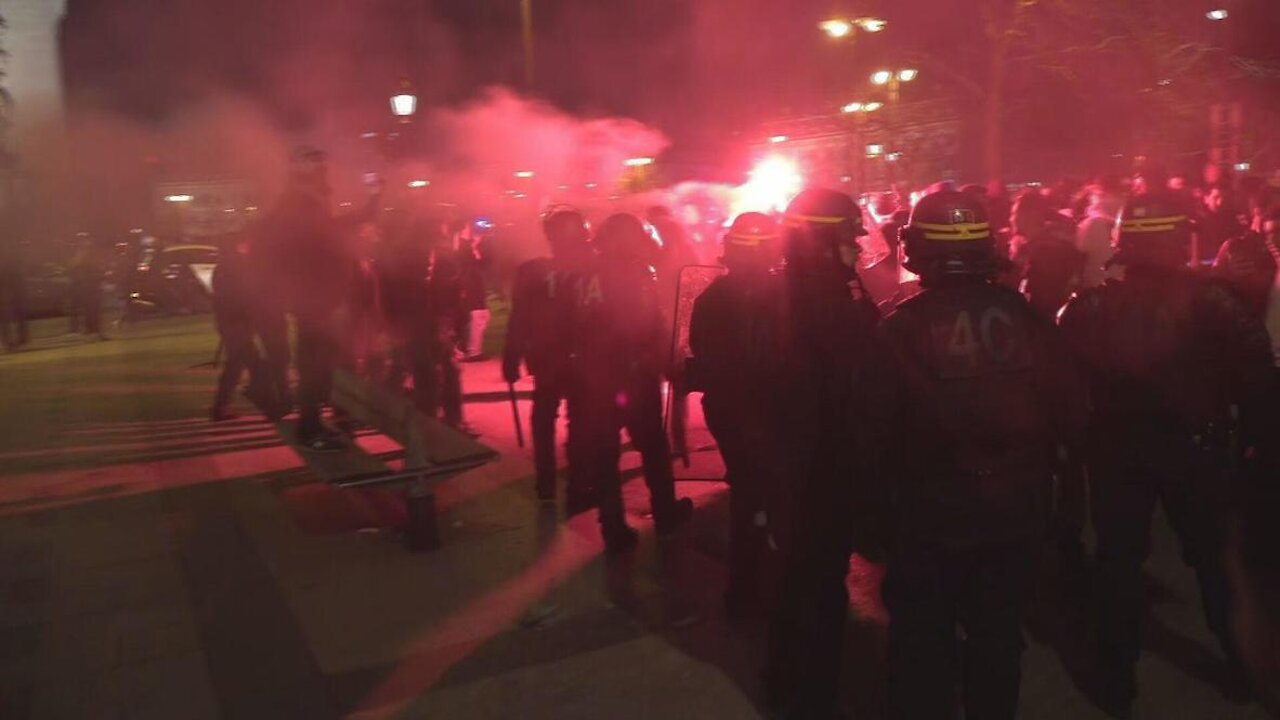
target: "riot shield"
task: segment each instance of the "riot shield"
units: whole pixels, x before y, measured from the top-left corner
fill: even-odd
[[[692,265],[681,268],[671,313],[672,322],[670,368],[675,379],[670,385],[667,400],[665,423],[670,432],[673,454],[680,457],[686,468],[690,463],[685,422],[687,414],[686,410],[687,392],[680,378],[684,378],[686,361],[692,355],[689,345],[689,333],[694,303],[713,281],[726,273],[726,268],[718,265]]]

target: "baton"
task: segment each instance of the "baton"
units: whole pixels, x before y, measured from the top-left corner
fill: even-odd
[[[508,383],[509,396],[513,417],[518,447],[522,449],[525,447],[524,435],[518,407],[516,391],[514,387],[514,383]]]

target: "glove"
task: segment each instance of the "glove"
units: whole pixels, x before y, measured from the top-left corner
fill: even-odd
[[[508,384],[513,384],[519,380],[521,376],[520,367],[520,362],[518,358],[512,358],[504,357],[502,368],[503,378]]]

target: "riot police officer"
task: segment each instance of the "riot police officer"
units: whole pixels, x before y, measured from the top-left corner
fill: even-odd
[[[1261,394],[1272,364],[1264,326],[1224,286],[1191,274],[1185,267],[1192,231],[1184,208],[1176,199],[1156,192],[1133,197],[1122,216],[1114,262],[1123,267],[1125,277],[1081,293],[1064,308],[1059,324],[1090,379],[1092,406],[1088,435],[1092,514],[1097,533],[1099,686],[1097,700],[1116,716],[1127,716],[1136,693],[1135,666],[1140,653],[1143,594],[1141,567],[1149,552],[1151,517],[1159,499],[1183,545],[1185,558],[1197,572],[1208,626],[1220,639],[1229,660],[1233,655],[1226,619],[1229,604],[1220,559],[1225,509],[1230,499],[1222,469],[1237,430],[1235,417],[1248,418],[1248,400]]]
[[[782,552],[782,581],[772,615],[763,677],[766,702],[787,717],[822,718],[835,714],[842,639],[848,604],[845,582],[855,530],[866,529],[864,514],[871,508],[857,495],[876,481],[864,465],[871,449],[870,431],[884,416],[876,393],[886,385],[888,358],[875,336],[879,313],[857,281],[858,238],[865,235],[859,208],[848,195],[815,187],[799,194],[785,212],[783,237],[785,266],[766,326],[767,350],[762,356],[771,361],[757,395],[763,399],[768,453],[764,466],[770,475],[768,532]]]
[[[659,244],[651,228],[631,214],[614,214],[604,221],[595,238],[598,256],[578,284],[578,296],[573,320],[575,363],[573,390],[581,416],[580,445],[574,450],[582,459],[582,482],[594,489],[607,553],[621,553],[636,546],[637,533],[626,523],[618,464],[620,457],[620,431],[625,428],[642,458],[644,477],[650,493],[656,531],[660,536],[669,534],[685,523],[692,513],[692,500],[676,498],[670,448],[662,423],[661,379],[667,363],[666,327],[656,294],[653,266]]]
[[[561,402],[568,399],[571,374],[570,324],[567,320],[573,311],[575,280],[590,259],[589,229],[585,218],[576,210],[561,208],[549,212],[543,220],[543,228],[553,256],[528,260],[517,268],[503,361],[503,377],[509,384],[519,380],[522,361],[534,380],[532,419],[532,437],[535,453],[537,497],[544,501],[554,501],[556,472],[555,423]],[[590,490],[573,481],[581,471],[571,428],[568,447],[570,478],[566,489],[568,514],[575,514],[591,506]]]
[[[769,441],[762,418],[754,412],[756,405],[749,400],[760,387],[761,319],[767,316],[767,301],[776,295],[771,270],[780,260],[780,235],[775,220],[758,212],[739,215],[723,239],[722,263],[729,273],[716,279],[694,302],[689,332],[690,357],[685,374],[689,389],[702,392],[703,415],[724,459],[730,492],[730,546],[729,583],[724,602],[730,615],[738,615],[756,599],[757,571],[766,542],[765,469],[756,452]]]
[[[994,281],[998,272],[993,233],[983,203],[969,194],[945,190],[922,197],[902,233],[906,267],[921,277],[922,292],[899,304],[881,326],[896,359],[900,373],[889,512],[892,524],[888,570],[882,591],[889,614],[890,716],[898,718],[952,718],[955,714],[955,683],[962,677],[965,717],[1013,719],[1017,709],[1021,657],[1020,613],[1041,538],[1048,528],[1056,451],[1083,423],[1082,389],[1071,364],[1057,348],[1056,330],[1018,293]],[[964,637],[957,647],[957,627]]]

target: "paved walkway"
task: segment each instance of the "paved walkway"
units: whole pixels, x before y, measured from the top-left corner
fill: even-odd
[[[381,496],[337,491],[318,484],[254,419],[215,427],[200,419],[213,371],[189,368],[213,348],[202,325],[177,323],[163,332],[140,332],[112,342],[0,357],[0,419],[8,437],[0,445],[0,718],[754,718],[761,633],[724,624],[718,611],[726,551],[726,499],[715,452],[697,452],[680,488],[699,504],[694,524],[678,541],[659,546],[652,537],[642,482],[627,485],[628,506],[646,537],[635,555],[606,563],[592,514],[566,524],[533,502],[530,454],[516,448],[496,364],[467,365],[468,417],[503,455],[499,461],[446,482],[438,489],[444,546],[434,554],[410,555],[394,533],[360,528],[376,523]],[[1194,584],[1165,525],[1160,522],[1149,576],[1153,605],[1138,718],[1263,718],[1261,709],[1223,700],[1217,659],[1196,605]],[[1047,572],[1031,616],[1022,717],[1101,718],[1076,688],[1085,671],[1084,588],[1059,588]],[[881,718],[883,616],[877,597],[878,568],[855,558],[850,578],[855,621],[849,626],[846,703],[859,718]],[[694,448],[710,445],[694,404]],[[361,439],[375,453],[393,448],[380,437]],[[135,401],[135,390],[164,399],[160,405]],[[36,401],[57,387],[67,391],[63,399]]]

